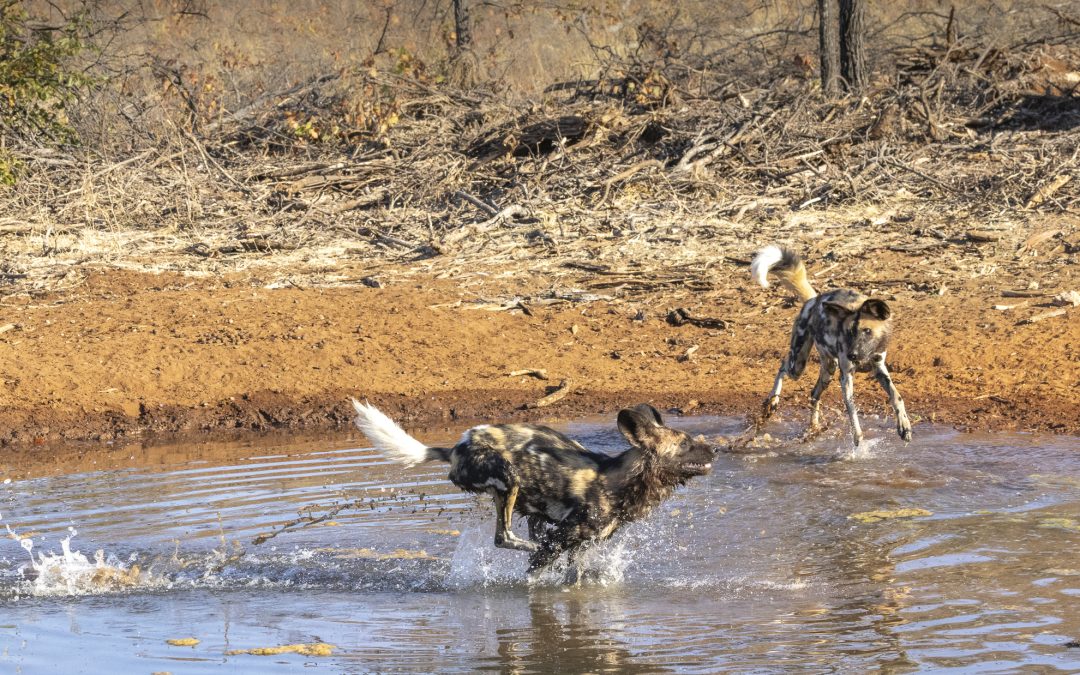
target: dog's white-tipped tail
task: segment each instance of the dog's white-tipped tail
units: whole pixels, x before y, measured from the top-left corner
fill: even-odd
[[[363,404],[352,398],[352,403],[357,414],[354,422],[376,448],[387,457],[395,461],[411,466],[429,460],[428,447],[411,436],[387,416],[370,404]]]
[[[762,288],[767,288],[769,284],[767,277],[768,273],[771,268],[782,260],[783,256],[783,251],[777,246],[773,245],[769,245],[760,250],[753,259],[751,265],[751,276]]]
[[[751,276],[763,287],[768,287],[768,277],[770,273],[774,274],[783,285],[796,293],[800,298],[804,302],[816,296],[816,292],[809,282],[805,265],[800,256],[792,251],[773,245],[769,245],[761,249],[755,256],[751,264]]]

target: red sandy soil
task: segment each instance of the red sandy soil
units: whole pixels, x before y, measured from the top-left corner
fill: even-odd
[[[333,428],[349,423],[348,395],[368,399],[410,425],[436,424],[448,420],[550,419],[616,411],[622,405],[648,401],[661,408],[749,415],[757,410],[785,350],[796,309],[780,291],[749,287],[742,267],[727,264],[716,271],[718,291],[699,297],[693,313],[727,319],[727,329],[670,326],[664,318],[674,306],[670,297],[646,293],[632,298],[537,306],[529,312],[471,310],[476,293],[450,280],[410,276],[380,287],[268,289],[242,277],[207,279],[117,271],[94,273],[75,291],[5,302],[0,346],[0,444],[33,446],[63,440],[98,440],[177,432]],[[1001,299],[999,287],[973,282],[940,295],[900,288],[887,295],[898,319],[888,362],[914,421],[931,421],[959,427],[1080,433],[1080,308],[1033,324],[1017,324],[1026,314],[991,309]],[[857,378],[857,399],[868,418],[868,436],[893,432],[884,395],[871,379]],[[786,384],[782,414],[802,421],[817,370],[814,363],[800,381]],[[523,295],[544,289],[544,279],[510,278],[486,282],[485,294]],[[549,408],[523,409],[567,377],[573,392]],[[835,384],[825,397],[831,423],[843,423]],[[510,372],[544,368],[549,380]],[[901,256],[885,264],[904,265]]]

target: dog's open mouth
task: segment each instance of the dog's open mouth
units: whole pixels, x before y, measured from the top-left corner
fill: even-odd
[[[681,466],[687,473],[698,474],[705,474],[711,471],[712,466],[711,462],[707,462],[703,463],[686,463]]]

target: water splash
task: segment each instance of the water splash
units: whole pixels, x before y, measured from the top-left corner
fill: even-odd
[[[879,436],[874,438],[864,439],[855,447],[850,447],[841,453],[841,458],[848,461],[861,461],[873,458],[876,454],[872,451],[885,440]]]
[[[525,573],[527,554],[493,547],[491,538],[494,528],[481,526],[462,529],[450,563],[450,570],[445,584],[450,588],[458,590],[477,586],[484,587],[525,584],[527,580]]]
[[[526,572],[528,555],[522,553],[495,548],[491,540],[492,529],[481,526],[463,530],[451,560],[446,586],[458,590],[474,587],[514,586],[525,584],[532,586],[562,586],[568,578],[568,564],[565,554],[547,569],[531,578]],[[650,540],[643,542],[639,536],[624,533],[609,541],[583,548],[579,556],[578,562],[583,583],[607,586],[619,584],[623,581],[639,550],[643,550]],[[639,524],[634,525],[635,532],[641,529]]]
[[[78,550],[72,550],[71,541],[77,534],[74,528],[69,528],[69,535],[61,540],[61,553],[38,552],[36,559],[31,552],[29,567],[25,568],[23,576],[29,580],[24,592],[37,596],[84,595],[107,593],[138,588],[144,590],[166,586],[168,581],[143,571],[140,566],[132,560],[124,562],[100,549],[95,552],[92,560]],[[24,538],[19,541],[24,544],[30,539]],[[31,547],[23,545],[30,553]]]
[[[16,598],[25,595],[41,597],[94,595],[121,591],[150,590],[169,586],[169,581],[165,578],[143,570],[134,554],[126,561],[101,549],[95,551],[92,559],[78,550],[72,548],[72,540],[79,534],[74,527],[68,526],[68,535],[60,541],[61,552],[38,551],[35,557],[34,543],[31,536],[18,534],[8,522],[3,524],[10,538],[18,542],[28,555],[29,561],[15,571],[18,578],[15,584],[3,590],[13,594]]]

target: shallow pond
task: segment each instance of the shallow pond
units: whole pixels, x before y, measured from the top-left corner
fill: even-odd
[[[363,447],[359,436],[131,448],[104,447],[0,458],[0,562],[0,672],[200,672],[220,669],[265,672],[315,666],[335,672],[467,671],[772,672],[956,671],[967,672],[1080,672],[1080,440],[1068,437],[960,434],[944,428],[920,427],[906,448],[878,421],[867,424],[871,448],[858,459],[845,455],[845,428],[807,445],[783,439],[750,455],[720,455],[710,476],[696,479],[647,519],[625,529],[587,560],[592,580],[577,588],[563,588],[557,575],[527,585],[524,554],[491,547],[494,519],[489,499],[460,494],[445,480],[446,466],[434,463],[403,470]],[[589,445],[614,451],[622,446],[611,419],[556,425]],[[674,418],[672,426],[707,435],[736,431],[734,419]],[[329,655],[234,653],[258,648],[329,643]],[[423,435],[424,441],[453,443],[461,429]],[[775,428],[780,439],[794,438],[796,429]],[[178,638],[197,638],[191,647],[167,643]]]

